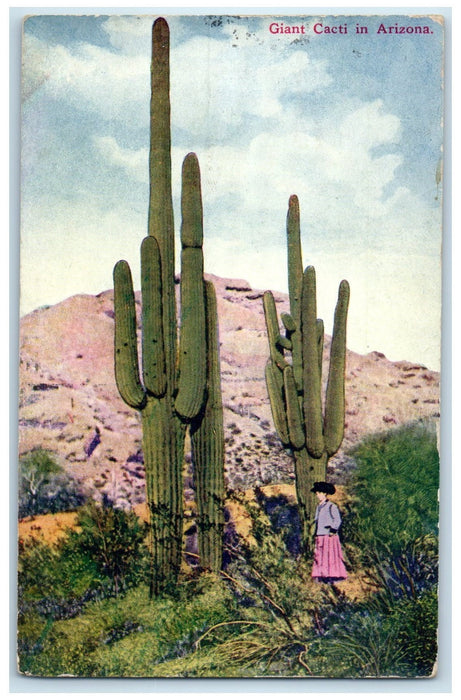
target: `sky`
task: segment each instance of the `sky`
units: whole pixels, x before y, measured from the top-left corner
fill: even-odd
[[[313,264],[317,271],[318,313],[330,333],[339,282],[346,277],[352,286],[347,336],[349,348],[361,353],[381,351],[390,359],[419,362],[438,370],[440,349],[443,72],[442,59],[443,27],[431,18],[360,16],[168,16],[171,35],[171,91],[173,184],[176,230],[179,239],[180,174],[183,157],[192,150],[198,154],[202,177],[206,271],[220,276],[246,279],[253,288],[287,291],[285,220],[290,194],[299,195],[304,265]],[[147,231],[151,25],[155,16],[98,16],[45,15],[28,17],[24,25],[22,99],[21,239],[21,314],[79,293],[96,294],[112,287],[112,270],[117,259],[128,259],[139,288],[139,246]],[[402,27],[429,26],[429,33],[391,33],[378,29],[396,26]],[[281,28],[304,27],[304,33],[270,31],[273,21]]]

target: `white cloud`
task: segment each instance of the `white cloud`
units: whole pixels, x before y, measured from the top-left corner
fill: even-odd
[[[149,152],[148,148],[137,149],[121,148],[114,137],[106,136],[94,136],[93,141],[95,146],[100,155],[104,158],[107,164],[122,168],[129,176],[138,181],[143,182],[148,182],[148,162]]]
[[[45,90],[50,97],[64,99],[74,108],[89,110],[97,113],[103,120],[114,120],[131,123],[135,126],[147,123],[149,114],[145,96],[149,94],[150,86],[149,57],[148,53],[138,53],[127,58],[127,54],[111,51],[98,46],[86,43],[78,44],[71,50],[62,45],[50,45],[25,33],[24,43],[26,60],[24,78],[26,89],[23,94],[28,97],[39,87]]]
[[[102,29],[108,36],[111,45],[125,55],[137,55],[146,53],[149,56],[150,49],[152,26],[152,17],[146,16],[126,16],[111,15],[102,25]]]
[[[307,94],[332,82],[325,62],[311,60],[305,49],[292,51],[287,57],[283,52],[273,52],[267,44],[260,45],[256,52],[253,46],[228,43],[219,40],[202,37],[195,37],[177,48],[171,60],[171,81],[173,113],[173,121],[180,127],[189,131],[196,137],[209,138],[211,128],[213,133],[219,134],[220,128],[241,126],[245,130],[248,116],[284,120],[287,108],[283,98],[288,94]]]
[[[394,144],[399,124],[394,116],[383,113],[380,105],[372,104],[363,106],[345,119],[337,131],[346,135],[349,122],[354,122],[356,131],[369,147],[354,148],[347,138],[339,138],[327,128],[324,133],[319,129],[316,136],[306,131],[284,133],[283,129],[261,133],[242,147],[218,146],[198,151],[203,177],[204,200],[211,206],[225,195],[234,195],[244,208],[239,212],[240,224],[253,224],[263,216],[269,220],[270,229],[264,232],[268,240],[274,240],[274,222],[280,220],[290,195],[294,193],[299,196],[306,221],[317,237],[322,230],[329,240],[332,234],[341,231],[355,241],[359,240],[364,227],[394,219],[393,210],[397,207],[400,220],[402,211],[408,206],[410,215],[414,211],[425,212],[425,206],[420,202],[402,203],[396,197],[405,198],[403,192],[385,200],[385,188],[393,182],[394,174],[402,160],[398,152],[374,157],[373,152],[375,145]],[[381,128],[374,142],[375,124],[369,118],[370,113],[379,112]],[[259,236],[264,235],[259,228]]]
[[[394,115],[383,112],[383,100],[377,100],[366,103],[358,109],[348,115],[343,121],[338,130],[339,140],[343,145],[347,144],[350,151],[367,151],[379,145],[397,143],[400,138],[400,120]]]
[[[377,145],[394,148],[400,132],[400,121],[393,115],[385,112],[380,102],[364,103],[332,130],[328,124],[324,130],[317,128],[315,137],[310,131],[286,132],[282,129],[263,132],[240,146],[226,145],[197,149],[201,171],[206,227],[212,237],[244,240],[247,247],[265,242],[271,246],[284,239],[284,219],[289,196],[294,193],[300,198],[303,227],[314,251],[330,244],[351,250],[361,249],[366,241],[375,249],[388,250],[403,245],[408,253],[418,251],[422,240],[428,246],[427,250],[437,254],[439,209],[432,209],[404,187],[384,196],[394,179],[395,171],[403,160],[398,152],[376,156],[373,151]],[[137,181],[146,183],[148,155],[146,148],[134,150],[121,147],[114,138],[105,136],[94,139],[100,152],[108,162],[122,168]],[[175,147],[172,152],[174,198],[179,201],[181,164],[186,152]],[[355,124],[355,137],[360,145],[356,147],[353,139],[349,139],[351,124]]]
[[[38,39],[32,35],[25,34],[23,44],[22,77],[22,93],[23,99],[28,99],[40,86],[44,84],[49,77],[50,68],[48,65],[47,57],[48,51],[46,46]]]

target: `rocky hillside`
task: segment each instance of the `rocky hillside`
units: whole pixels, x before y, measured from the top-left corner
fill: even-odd
[[[20,394],[19,423],[21,455],[38,447],[54,452],[61,464],[95,495],[104,492],[121,505],[141,503],[144,498],[144,473],[142,460],[140,420],[138,414],[123,403],[116,388],[113,369],[113,292],[108,290],[96,296],[77,295],[51,307],[38,309],[20,320]],[[221,362],[226,442],[226,476],[229,490],[276,482],[287,483],[293,480],[292,461],[282,448],[274,431],[264,378],[264,368],[268,354],[261,291],[251,289],[247,282],[210,277],[216,285],[220,326]],[[439,416],[439,374],[411,362],[390,362],[379,351],[363,356],[349,351],[347,359],[346,407],[346,430],[341,452],[332,460],[331,468],[339,482],[350,465],[345,451],[365,435],[419,418]],[[287,295],[275,294],[279,310],[288,310]],[[330,339],[326,337],[324,353],[327,361]]]

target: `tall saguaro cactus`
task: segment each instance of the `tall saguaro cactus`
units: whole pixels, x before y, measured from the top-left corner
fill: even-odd
[[[216,304],[213,285],[203,279],[203,222],[199,163],[192,152],[183,161],[181,203],[181,309],[180,340],[178,349],[174,267],[174,232],[172,199],[169,76],[169,27],[163,18],[154,22],[152,37],[151,96],[150,190],[148,234],[141,244],[142,360],[140,371],[138,356],[135,300],[130,268],[125,261],[119,261],[114,269],[115,343],[115,374],[118,388],[124,402],[141,412],[147,501],[149,507],[152,551],[151,595],[156,595],[175,583],[181,562],[183,519],[183,475],[185,431],[190,425],[197,483],[199,550],[202,556],[202,566],[219,570],[222,556],[222,510],[224,494],[223,471],[224,467],[222,413]]]
[[[266,366],[266,380],[275,427],[283,444],[292,450],[295,463],[296,489],[305,547],[309,550],[309,532],[315,510],[315,495],[310,491],[314,482],[325,480],[328,460],[338,451],[344,435],[345,392],[346,325],[350,291],[348,282],[344,280],[340,283],[330,350],[330,361],[324,407],[322,400],[322,370],[324,335],[323,321],[317,318],[316,281],[315,270],[311,265],[303,271],[300,232],[299,202],[295,195],[290,197],[287,218],[288,274],[290,313],[280,315],[285,332],[281,334],[274,297],[270,291],[264,293],[264,309],[271,357]]]

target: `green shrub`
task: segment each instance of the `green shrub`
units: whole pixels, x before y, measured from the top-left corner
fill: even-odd
[[[104,584],[116,595],[143,581],[147,575],[148,565],[148,551],[145,543],[147,529],[134,512],[116,508],[104,503],[100,505],[92,501],[78,511],[77,529],[70,532],[61,549],[61,559],[65,564],[69,564],[72,572],[74,560],[90,559],[96,567],[100,581]]]
[[[54,600],[56,609],[55,617],[66,616],[65,610],[71,602],[84,596],[89,591],[101,587],[101,579],[95,562],[84,549],[73,549],[64,541],[59,542],[56,546],[52,546],[41,540],[32,540],[21,544],[19,549],[18,566],[18,584],[20,607],[20,611],[29,603],[42,608],[47,615],[52,613],[49,607],[50,602]]]
[[[320,586],[311,578],[311,566],[302,558],[294,559],[287,547],[291,545],[290,523],[274,532],[270,518],[264,514],[262,507],[247,505],[253,520],[252,534],[256,545],[233,547],[231,560],[224,573],[238,605],[238,614],[232,621],[210,630],[204,635],[203,644],[208,649],[215,668],[239,669],[242,676],[268,675],[307,676],[312,675],[310,645],[319,633],[319,626],[323,612],[338,604],[338,597],[327,587]],[[200,668],[204,667],[205,659],[200,656]]]
[[[358,466],[348,486],[353,496],[353,503],[345,519],[343,531],[344,539],[354,545],[360,561],[376,584],[385,589],[394,599],[403,596],[417,597],[421,592],[435,584],[437,580],[437,557],[439,462],[435,430],[430,424],[421,422],[365,439],[352,453]]]
[[[88,600],[95,597],[100,589],[100,584],[96,568],[90,559],[75,557],[65,560],[59,547],[53,547],[41,541],[32,541],[21,545],[19,552],[18,569],[18,642],[17,649],[20,669],[25,672],[29,672],[34,663],[34,659],[41,654],[45,642],[56,620],[73,618],[82,612]]]
[[[349,486],[354,496],[354,527],[362,541],[382,543],[395,551],[427,534],[437,535],[438,523],[439,459],[435,427],[429,423],[420,422],[367,438],[351,452],[358,466]]]
[[[399,622],[399,631],[398,642],[405,650],[405,658],[411,670],[412,675],[426,677],[434,673],[437,656],[438,601],[437,587],[433,586],[430,590],[426,591],[415,600],[403,601],[397,606],[391,620],[397,618]]]
[[[42,540],[33,540],[20,541],[18,553],[18,583],[19,591],[26,594],[27,598],[32,600],[49,595],[56,591],[57,577],[59,573],[59,559],[58,550],[52,547]]]
[[[359,607],[350,606],[335,619],[334,613],[325,622],[327,632],[320,645],[327,654],[338,658],[344,673],[363,675],[429,676],[433,671],[437,652],[438,508],[439,464],[435,426],[425,422],[418,422],[365,440],[352,451],[358,468],[347,486],[354,498],[344,521],[343,538],[352,544],[356,564],[364,568],[366,575],[379,589]]]
[[[18,495],[18,512],[19,518],[40,514],[61,512],[75,509],[84,503],[85,497],[78,483],[68,475],[52,453],[39,449],[35,449],[23,456],[19,462]]]
[[[75,529],[68,530],[67,535],[52,546],[41,540],[35,540],[20,543],[18,565],[18,583],[22,601],[36,601],[52,599],[65,608],[65,603],[77,598],[89,598],[88,593],[100,591],[105,595],[117,595],[143,581],[147,575],[148,553],[145,542],[146,528],[132,511],[128,512],[92,502],[79,509]]]

